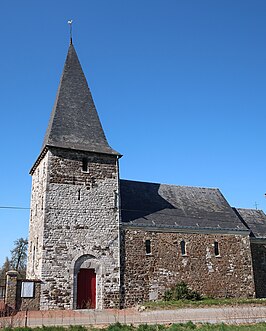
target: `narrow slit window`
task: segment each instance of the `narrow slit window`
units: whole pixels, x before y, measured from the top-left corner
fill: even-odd
[[[215,256],[219,256],[220,254],[219,250],[219,246],[218,242],[215,241],[214,244],[214,252]]]
[[[180,243],[181,249],[181,253],[182,255],[186,255],[186,245],[184,240],[183,239]]]
[[[84,172],[88,172],[88,162],[87,158],[83,158],[82,161],[82,171]]]
[[[146,254],[151,254],[151,241],[150,240],[146,240],[145,242]]]
[[[36,249],[34,245],[33,250],[33,255],[32,260],[33,270],[34,272],[35,266],[35,253]]]
[[[78,192],[78,200],[80,200],[81,196],[81,189],[79,189]]]
[[[115,190],[114,193],[114,208],[118,208],[119,207],[118,202],[119,201],[118,196],[118,194]]]

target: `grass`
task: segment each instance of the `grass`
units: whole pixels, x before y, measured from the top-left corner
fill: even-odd
[[[211,324],[195,324],[191,322],[182,324],[173,324],[169,326],[159,325],[149,325],[145,324],[135,327],[131,325],[123,325],[119,323],[114,324],[110,325],[106,328],[97,329],[95,328],[87,328],[80,326],[71,326],[67,328],[61,327],[54,327],[56,326],[46,327],[44,326],[40,328],[4,328],[0,331],[97,331],[101,330],[108,331],[187,331],[191,330],[202,331],[264,331],[266,328],[266,323],[260,323],[252,325],[231,325],[221,324],[217,325]]]
[[[201,300],[195,300],[197,301],[189,300],[161,301],[151,302],[147,302],[143,304],[147,309],[155,310],[156,309],[168,309],[189,308],[203,307],[222,306],[228,306],[251,305],[266,305],[266,299],[250,299],[238,298],[240,299],[234,298],[215,299],[209,298],[204,298]]]

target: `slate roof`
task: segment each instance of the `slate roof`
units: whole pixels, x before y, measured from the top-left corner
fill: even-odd
[[[198,229],[231,230],[236,230],[249,231],[237,216],[218,189],[208,188],[178,186],[125,180],[120,180],[121,210],[122,223],[134,226],[187,228]]]
[[[247,227],[251,230],[251,236],[255,237],[256,238],[266,238],[266,217],[265,213],[261,210],[252,209],[234,208],[234,209],[236,213]]]
[[[111,148],[108,143],[96,110],[93,99],[84,74],[73,45],[70,44],[55,102],[51,115],[49,123],[43,143],[42,150],[47,146],[60,147],[108,154],[121,155]]]

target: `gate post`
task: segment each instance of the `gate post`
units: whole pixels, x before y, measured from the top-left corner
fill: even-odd
[[[10,308],[14,310],[16,310],[17,292],[17,284],[18,272],[14,270],[13,270],[6,272],[6,287],[5,300],[5,304]]]

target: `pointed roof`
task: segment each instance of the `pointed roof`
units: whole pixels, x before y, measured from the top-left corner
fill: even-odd
[[[43,143],[42,150],[47,146],[66,148],[115,155],[121,155],[111,148],[108,143],[106,138],[90,91],[76,52],[72,43],[69,47],[55,102]]]

